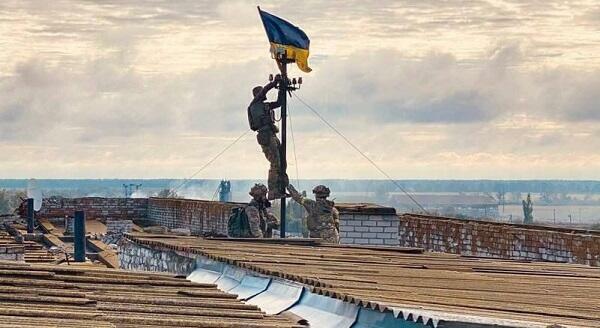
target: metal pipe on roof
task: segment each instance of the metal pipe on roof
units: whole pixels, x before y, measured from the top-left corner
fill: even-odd
[[[34,231],[34,221],[35,217],[34,206],[34,199],[32,198],[28,198],[27,201],[27,233],[33,233]]]
[[[74,258],[75,262],[85,262],[86,256],[86,248],[85,250],[86,245],[85,234],[86,234],[85,227],[85,211],[75,211],[74,228]]]

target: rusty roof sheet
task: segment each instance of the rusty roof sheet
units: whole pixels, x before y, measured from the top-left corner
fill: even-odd
[[[327,246],[280,245],[256,242],[241,242],[195,238],[162,238],[157,236],[129,235],[131,241],[156,248],[170,249],[204,256],[258,272],[299,282],[309,286],[313,292],[378,310],[414,309],[448,318],[473,316],[506,320],[517,320],[534,324],[559,324],[577,327],[597,327],[600,320],[600,272],[598,268],[576,265],[549,263],[523,263],[511,261],[468,258],[448,254],[404,252],[381,249]]]
[[[181,278],[166,274],[144,273],[100,268],[47,265],[36,265],[5,261],[0,261],[0,327],[194,327],[292,327],[293,323],[285,318],[264,315],[256,306],[244,304],[235,299],[235,295],[227,294],[218,290],[215,285],[193,283]]]

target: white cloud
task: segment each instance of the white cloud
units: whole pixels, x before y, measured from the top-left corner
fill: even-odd
[[[314,72],[306,76],[300,94],[391,174],[403,178],[600,178],[597,156],[600,138],[597,92],[600,88],[600,61],[591,54],[600,52],[592,19],[580,24],[561,8],[540,7],[535,11],[518,3],[494,4],[475,1],[466,7],[422,1],[405,3],[324,2],[309,7],[295,3],[283,7],[274,2],[262,6],[305,27],[312,39]],[[7,47],[0,57],[3,69],[0,80],[0,169],[5,177],[187,177],[247,128],[245,111],[253,85],[266,82],[266,76],[276,68],[268,56],[266,42],[253,5],[238,1],[218,3],[196,1],[160,2],[148,7],[136,0],[121,1],[57,2],[60,7],[39,7],[37,2],[6,2],[0,5],[0,38]],[[291,105],[301,177],[380,177],[367,163],[292,98]],[[251,134],[205,172],[202,177],[265,177],[267,164]],[[573,14],[590,15],[585,6],[572,5]],[[577,53],[586,58],[584,64],[570,55],[549,56],[553,53]],[[557,17],[543,14],[555,13],[564,22],[560,28],[552,27]],[[566,43],[567,35],[577,36]]]

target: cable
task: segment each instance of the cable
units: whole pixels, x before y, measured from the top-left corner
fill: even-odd
[[[215,199],[217,194],[220,190],[220,185],[221,184],[217,185],[217,187],[211,199],[211,201],[215,201],[213,200]]]
[[[382,174],[390,181],[408,197],[413,202],[425,213],[428,214],[424,207],[418,202],[399,184],[373,161],[356,146],[346,137],[322,116],[311,106],[304,101],[298,94],[294,93],[299,101],[309,109],[324,123],[343,139],[353,148],[365,158],[369,162]]]
[[[291,113],[289,104],[288,106],[288,111],[287,113],[289,118],[290,124],[290,129],[292,142],[292,146],[295,164],[297,186],[298,190],[301,190],[299,179],[299,173],[298,162],[296,153],[296,149],[295,142],[293,126]]]
[[[205,164],[191,176],[183,181],[179,186],[173,189],[171,189],[175,192],[185,185],[186,184],[193,178],[202,171],[210,165],[215,161],[228,150],[240,140],[247,134],[252,130],[247,130],[231,143]]]

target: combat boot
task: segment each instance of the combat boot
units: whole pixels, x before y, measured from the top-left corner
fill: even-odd
[[[286,189],[289,184],[289,179],[286,173],[282,180],[278,169],[269,169],[268,185],[269,189],[267,198],[270,200],[279,199],[285,197],[290,197],[290,195],[285,192]]]
[[[273,199],[271,198],[270,198],[274,191],[280,190],[279,189],[278,187],[279,183],[278,184],[279,176],[279,170],[277,169],[273,169],[273,168],[269,170],[268,177],[268,191],[269,199]]]

